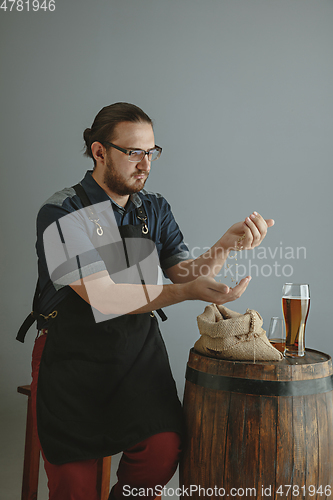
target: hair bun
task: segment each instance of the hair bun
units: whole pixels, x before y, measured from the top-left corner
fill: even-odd
[[[91,135],[91,128],[87,128],[84,130],[83,137],[87,145],[89,144],[89,140]]]

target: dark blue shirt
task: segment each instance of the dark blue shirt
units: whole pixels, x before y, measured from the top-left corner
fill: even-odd
[[[57,304],[64,299],[69,292],[68,285],[79,279],[106,269],[105,265],[93,241],[93,236],[96,232],[96,225],[89,219],[80,199],[73,188],[66,188],[52,195],[40,209],[37,219],[37,238],[36,247],[38,259],[38,269],[41,291],[39,312],[46,316],[53,311]],[[125,208],[121,207],[113,201],[97,183],[92,176],[92,172],[88,171],[81,183],[99,219],[99,223],[102,227],[115,225],[114,237],[117,241],[117,226],[142,224],[137,216],[136,207],[143,205],[145,211],[148,218],[147,224],[151,238],[155,244],[161,267],[164,271],[182,261],[188,259],[189,254],[187,246],[183,243],[183,236],[174,218],[169,204],[161,195],[144,190],[131,195]],[[73,264],[78,254],[83,255],[79,265]],[[39,319],[37,327],[41,328],[47,326],[45,321]]]

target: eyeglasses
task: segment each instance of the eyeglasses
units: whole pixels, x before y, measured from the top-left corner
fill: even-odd
[[[156,146],[148,151],[147,151],[139,149],[133,150],[128,150],[120,147],[110,142],[105,141],[102,145],[107,144],[112,147],[128,155],[128,158],[130,162],[135,162],[137,163],[143,160],[146,154],[147,155],[149,161],[153,161],[157,160],[160,156],[162,152],[162,148],[156,145],[154,145]]]

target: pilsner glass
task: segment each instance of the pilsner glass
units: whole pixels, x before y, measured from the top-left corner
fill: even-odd
[[[288,283],[283,286],[282,306],[286,330],[286,337],[285,356],[294,357],[304,356],[305,352],[305,328],[310,306],[310,292],[308,284],[294,284]]]
[[[273,347],[274,347],[278,350],[283,354],[285,350],[285,338],[284,319],[277,317],[272,317],[270,323],[269,330],[267,336],[269,340]]]

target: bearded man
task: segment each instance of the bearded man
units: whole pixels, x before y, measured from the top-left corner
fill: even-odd
[[[244,278],[234,289],[214,280],[232,249],[252,249],[261,243],[273,221],[264,219],[255,212],[230,228],[209,251],[194,260],[188,259],[189,253],[169,205],[163,196],[144,190],[152,164],[161,156],[162,148],[156,145],[152,121],[139,107],[127,103],[117,103],[101,109],[91,127],[84,132],[85,154],[93,160],[94,166],[79,184],[56,193],[40,208],[37,220],[37,249],[40,293],[36,310],[38,335],[34,347],[32,393],[35,420],[48,479],[50,500],[99,500],[96,488],[97,459],[123,451],[117,474],[118,480],[110,492],[110,499],[133,498],[145,491],[145,498],[155,498],[154,487],[166,485],[177,468],[183,431],[182,412],[164,343],[161,336],[155,311],[165,320],[162,308],[187,300],[197,300],[221,304],[237,299],[246,289],[251,277]],[[171,284],[160,284],[159,270],[171,280]]]

